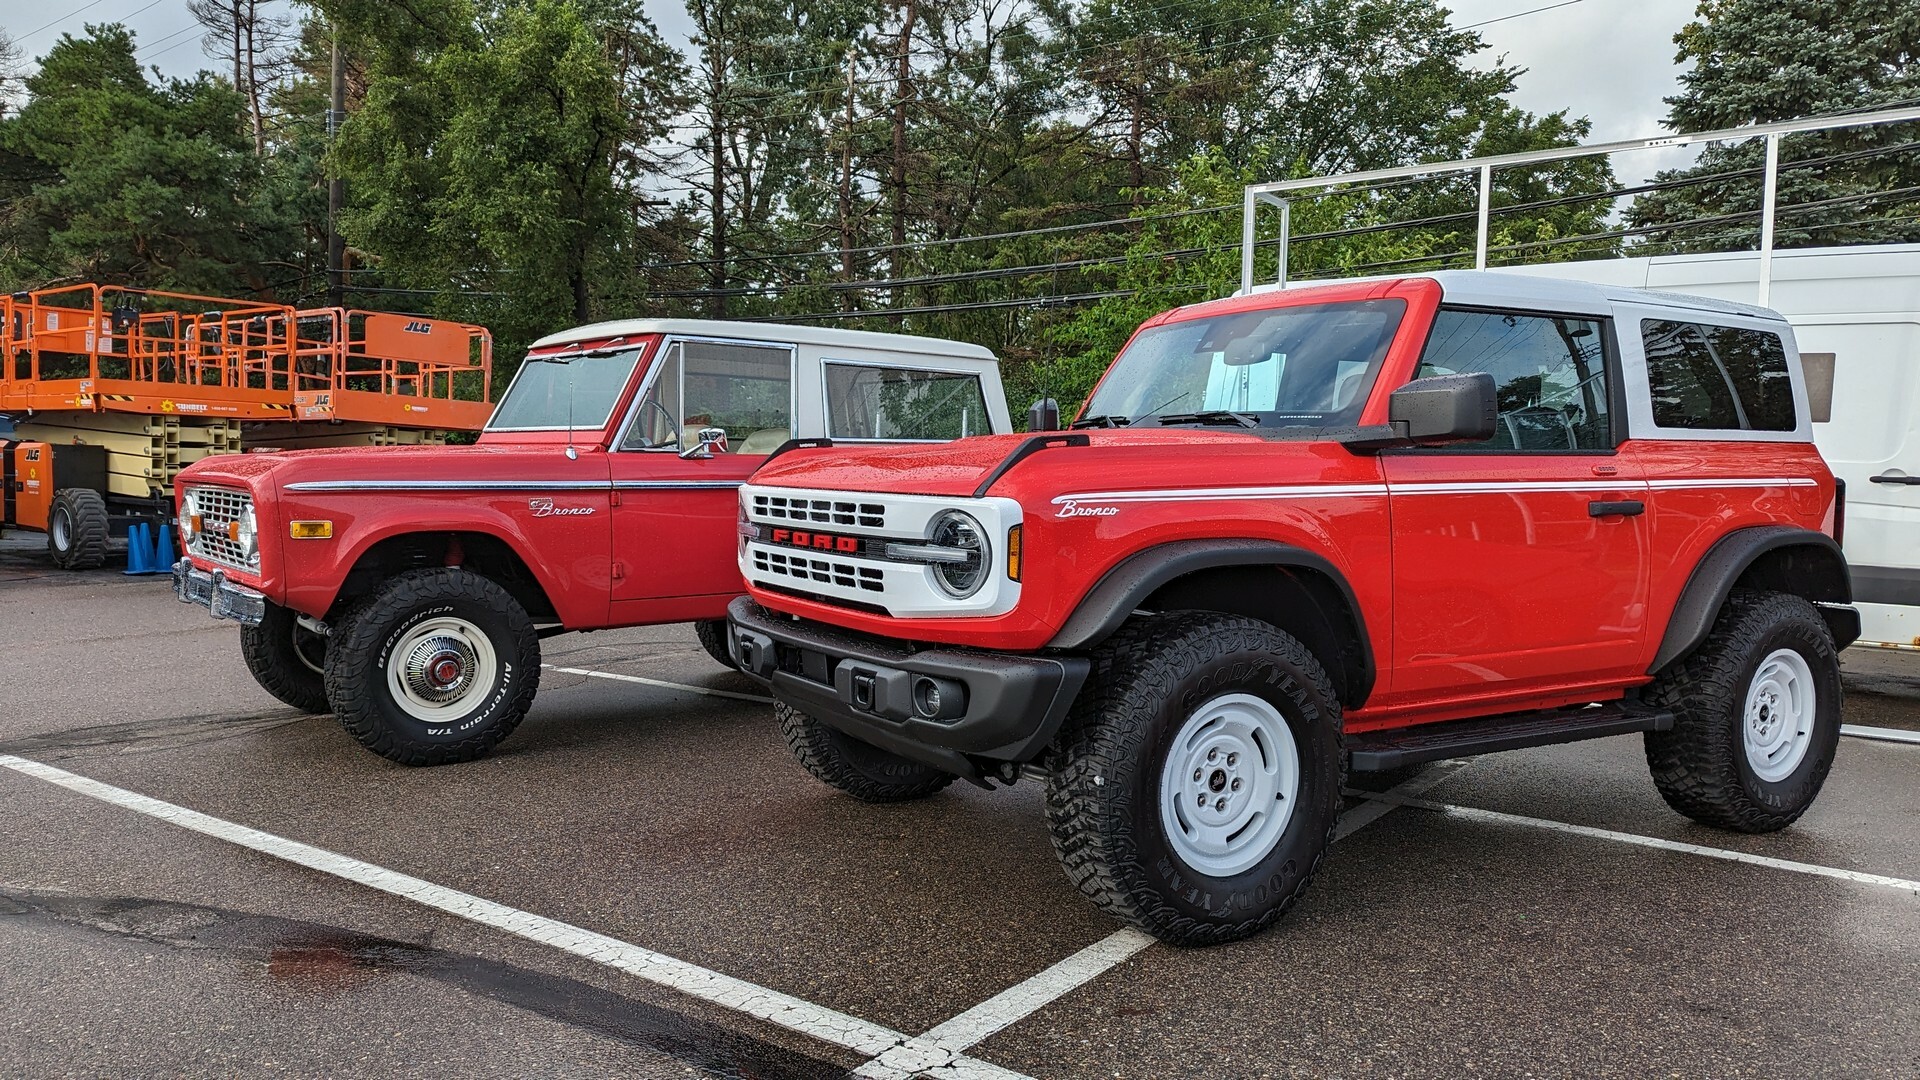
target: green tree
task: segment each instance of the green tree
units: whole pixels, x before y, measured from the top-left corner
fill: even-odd
[[[1679,61],[1692,65],[1681,77],[1682,93],[1668,99],[1670,129],[1697,131],[1912,103],[1920,99],[1920,7],[1906,0],[1702,0],[1692,21],[1675,36]],[[1920,125],[1905,124],[1789,136],[1782,140],[1776,243],[1782,247],[1920,241],[1919,156],[1912,151]],[[1629,225],[1648,229],[1643,250],[1729,250],[1756,245],[1765,145],[1758,139],[1707,147],[1693,167],[1659,173],[1657,180],[1678,186],[1640,196],[1628,210]]]
[[[206,75],[157,85],[149,81],[134,58],[135,38],[120,25],[89,26],[84,37],[62,36],[24,83],[30,98],[17,114],[0,122],[0,156],[12,164],[8,206],[0,221],[0,273],[16,285],[94,281],[220,294],[266,291],[263,264],[293,245],[289,231],[260,196],[260,171],[246,136],[245,103],[232,89]]]

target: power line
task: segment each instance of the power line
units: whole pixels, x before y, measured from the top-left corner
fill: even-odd
[[[1503,22],[1569,6],[1583,2],[1583,0],[1561,0],[1561,2],[1511,14],[1488,19],[1455,28],[1461,30],[1468,30]]]
[[[106,0],[91,0],[91,2],[84,4],[80,7],[68,12],[41,26],[13,40],[17,44],[24,41],[58,25],[69,19],[103,3]]]

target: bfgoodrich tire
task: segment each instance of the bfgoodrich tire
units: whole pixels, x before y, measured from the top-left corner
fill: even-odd
[[[1646,734],[1647,761],[1658,791],[1675,810],[1702,823],[1740,832],[1757,833],[1781,830],[1802,815],[1817,796],[1832,765],[1839,739],[1841,696],[1839,661],[1827,624],[1809,602],[1795,595],[1738,591],[1729,598],[1704,644],[1660,676],[1643,694],[1649,703],[1673,711],[1677,721],[1670,731]]]
[[[931,796],[950,785],[955,775],[905,758],[845,734],[784,703],[776,703],[775,710],[785,738],[795,758],[815,778],[865,802],[881,803],[905,801]]]
[[[726,619],[698,621],[694,625],[696,634],[700,643],[712,658],[726,668],[737,669],[728,649],[728,625]]]
[[[457,568],[416,570],[393,577],[353,607],[333,631],[325,662],[325,686],[331,707],[346,730],[367,749],[404,765],[433,765],[467,761],[483,756],[515,729],[534,699],[539,679],[540,648],[530,617],[504,589],[481,575]]]
[[[300,625],[297,612],[269,602],[259,626],[243,626],[241,632],[242,655],[249,670],[260,686],[277,699],[303,712],[321,714],[329,711],[324,678],[327,639]]]
[[[90,489],[67,488],[57,492],[49,509],[48,532],[48,548],[51,561],[60,569],[87,570],[98,568],[105,563],[109,528],[109,516],[105,501],[99,493]]]
[[[1258,620],[1207,613],[1177,613],[1135,620],[1100,647],[1089,682],[1051,753],[1047,805],[1054,846],[1069,879],[1101,909],[1172,944],[1199,945],[1242,939],[1274,923],[1303,894],[1329,846],[1340,808],[1344,767],[1341,709],[1324,668],[1298,640]]]

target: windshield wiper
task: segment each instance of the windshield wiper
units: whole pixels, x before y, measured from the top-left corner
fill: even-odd
[[[1220,425],[1235,424],[1242,427],[1251,428],[1260,427],[1260,422],[1258,418],[1247,413],[1223,410],[1210,410],[1197,412],[1166,414],[1156,417],[1161,425],[1194,423],[1210,425]]]
[[[1130,417],[1119,415],[1108,415],[1104,414],[1080,418],[1071,424],[1069,428],[1076,429],[1091,427],[1105,427],[1114,428],[1128,426],[1132,421]]]

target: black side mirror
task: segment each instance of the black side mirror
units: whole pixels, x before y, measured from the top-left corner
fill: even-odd
[[[1029,432],[1046,432],[1060,430],[1062,426],[1058,402],[1050,397],[1037,400],[1029,407]]]
[[[1490,373],[1476,373],[1434,376],[1413,380],[1392,393],[1389,404],[1389,423],[1397,436],[1414,445],[1433,446],[1485,440],[1494,435],[1498,417],[1494,380]]]

